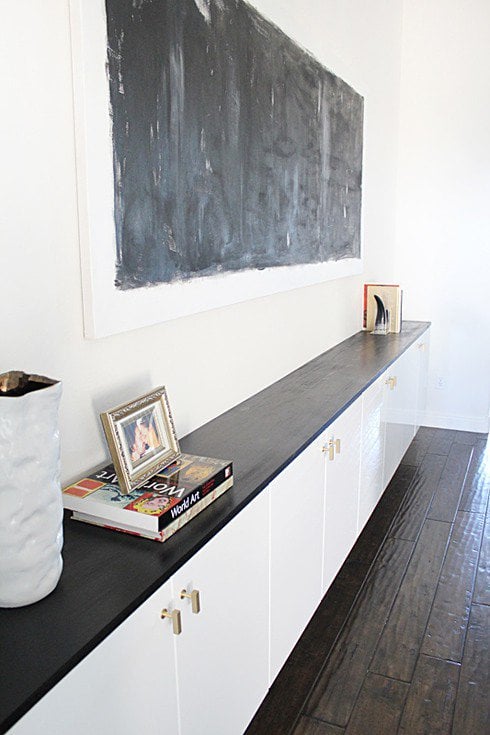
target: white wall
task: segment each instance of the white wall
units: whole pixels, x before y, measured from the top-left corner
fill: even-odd
[[[405,288],[404,316],[429,320],[433,321],[427,425],[488,432],[490,368],[490,142],[490,1],[482,0],[404,0],[401,92],[396,277]],[[440,377],[444,388],[436,387]]]
[[[61,420],[63,482],[69,481],[108,457],[98,418],[99,413],[163,383],[167,386],[180,437],[358,330],[361,322],[361,284],[365,278],[392,278],[394,266],[395,151],[397,125],[401,3],[386,0],[259,0],[254,5],[366,97],[364,208],[365,276],[343,279],[265,298],[92,342],[83,337],[77,217],[68,0],[23,0],[2,5],[0,32],[0,79],[1,172],[0,179],[1,313],[0,372],[16,368],[60,378],[64,385]]]

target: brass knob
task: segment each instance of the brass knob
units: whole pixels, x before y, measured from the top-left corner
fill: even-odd
[[[397,380],[396,377],[389,377],[385,382],[386,385],[389,385],[390,389],[391,390],[393,390],[395,388]]]
[[[200,602],[200,595],[199,590],[194,589],[189,594],[184,588],[180,594],[180,598],[182,599],[186,598],[191,600],[192,613],[197,614],[201,611]]]
[[[181,615],[180,610],[176,609],[171,612],[165,607],[161,612],[161,618],[168,618],[172,620],[173,633],[176,635],[180,635],[182,631],[181,619]]]
[[[333,439],[330,439],[328,443],[329,444],[324,445],[322,449],[323,452],[326,453],[328,452],[328,456],[330,461],[334,460],[335,445]]]
[[[337,454],[340,454],[341,450],[341,443],[340,439],[336,439],[335,442],[335,450]]]

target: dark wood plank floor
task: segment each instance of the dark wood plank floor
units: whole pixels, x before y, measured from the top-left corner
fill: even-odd
[[[365,529],[248,728],[245,735],[483,735],[490,733],[490,447],[487,435],[421,427]]]

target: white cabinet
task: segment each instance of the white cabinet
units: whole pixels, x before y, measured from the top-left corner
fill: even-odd
[[[269,515],[268,493],[266,489],[172,577],[173,596],[181,610],[182,634],[175,637],[180,721],[180,735],[195,735],[199,733],[217,735],[242,734],[268,689],[268,595],[269,591],[268,544]],[[179,601],[181,590],[200,592],[201,611],[197,614],[192,612],[192,603],[187,597]],[[163,735],[169,730],[161,729]]]
[[[383,407],[383,419],[385,430],[384,486],[387,486],[414,436],[416,430],[417,396],[419,377],[419,351],[416,343],[410,347],[396,360],[386,373]]]
[[[270,645],[270,680],[274,679],[290,653],[320,601],[322,594],[322,561],[325,463],[321,440],[314,440],[269,486],[271,508],[270,557],[271,582],[270,603],[271,636]]]
[[[61,681],[9,731],[9,735],[104,735],[108,733],[158,735],[193,735],[197,733],[230,734],[243,732],[259,705],[268,687],[268,597],[269,585],[268,562],[268,494],[265,490]],[[192,613],[192,601],[180,595],[184,591],[200,590],[200,614]],[[179,609],[182,633],[173,633],[173,620],[160,617],[163,609],[170,613]]]
[[[125,735],[141,732],[150,735],[193,735],[197,734],[238,735],[243,732],[343,563],[416,432],[424,404],[429,340],[427,332],[359,397],[264,490],[56,686],[9,731],[10,735],[104,735],[113,731]],[[160,617],[164,608],[170,613],[179,609],[182,632],[176,636],[171,619]]]
[[[382,374],[363,394],[362,399],[361,466],[360,471],[358,514],[358,534],[362,530],[378,501],[385,487],[383,482],[384,464],[385,425],[382,419],[386,375]]]
[[[415,347],[418,354],[418,380],[417,384],[416,423],[416,432],[423,421],[426,409],[427,398],[429,357],[430,337],[430,328],[417,341]]]
[[[362,404],[359,399],[341,414],[319,438],[313,441],[269,486],[271,508],[270,551],[271,586],[270,635],[271,681],[275,678],[341,566],[357,537],[357,524]]]
[[[386,430],[384,469],[384,486],[387,486],[420,425],[425,410],[426,400],[430,334],[428,329],[422,336],[407,349],[405,353],[396,360],[386,373],[384,402],[383,407],[383,422]]]
[[[169,621],[160,619],[160,609],[171,606],[171,585],[167,582],[73,669],[9,731],[9,735],[105,735],[111,733],[130,735],[140,732],[149,735],[178,732],[177,697],[174,642]],[[86,614],[82,609],[80,615]]]
[[[361,433],[362,404],[359,398],[333,422],[323,436],[326,461],[323,568],[322,591],[327,590],[343,563],[357,537],[357,526]]]
[[[420,425],[425,411],[426,401],[430,334],[429,329],[363,393],[363,419],[361,457],[361,469],[358,530],[361,531],[385,488],[391,479]]]

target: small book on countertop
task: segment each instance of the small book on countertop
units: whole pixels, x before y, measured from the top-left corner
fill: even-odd
[[[128,494],[121,494],[113,464],[109,465],[76,482],[63,490],[63,504],[66,509],[73,511],[72,517],[76,520],[144,537],[163,542],[230,488],[233,483],[232,462],[213,458],[182,454],[179,459],[150,479],[142,486]]]
[[[380,298],[387,317],[386,332],[391,333],[400,333],[402,324],[402,300],[403,292],[401,288],[398,284],[376,284],[370,283],[364,284],[363,303],[363,328],[370,332],[374,331],[376,326],[377,306],[376,296]]]

